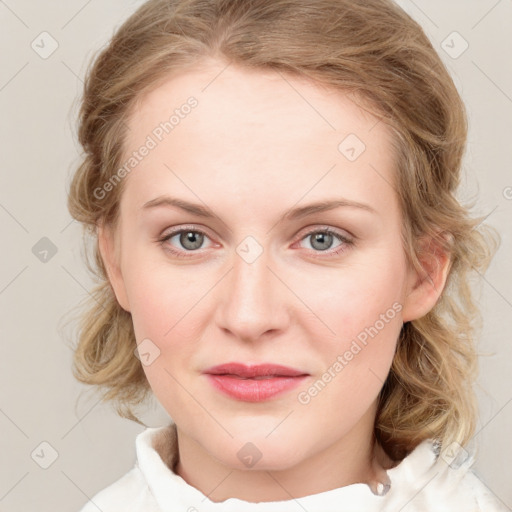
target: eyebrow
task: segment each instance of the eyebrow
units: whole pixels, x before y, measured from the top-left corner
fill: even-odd
[[[318,201],[307,205],[291,209],[285,213],[282,219],[293,220],[300,219],[313,214],[330,210],[341,207],[348,207],[355,208],[372,213],[377,214],[376,210],[367,204],[342,198],[337,199]],[[208,218],[218,218],[208,207],[199,204],[189,202],[182,199],[175,198],[168,196],[159,196],[143,204],[141,210],[145,211],[159,207],[173,207],[178,208],[199,217]]]

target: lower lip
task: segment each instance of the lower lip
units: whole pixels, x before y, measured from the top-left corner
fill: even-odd
[[[215,388],[227,395],[238,400],[250,402],[259,402],[264,401],[284,392],[293,389],[305,380],[308,376],[286,377],[274,377],[266,379],[246,379],[238,377],[226,375],[220,375],[206,374],[210,382]]]

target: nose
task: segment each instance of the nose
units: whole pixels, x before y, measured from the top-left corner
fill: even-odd
[[[268,337],[285,331],[289,323],[291,302],[293,295],[287,288],[272,266],[264,251],[255,261],[249,262],[235,252],[233,259],[233,268],[223,280],[220,299],[216,311],[216,324],[226,333],[230,333],[233,338],[248,342],[260,340],[264,335]]]

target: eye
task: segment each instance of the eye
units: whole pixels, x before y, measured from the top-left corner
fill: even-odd
[[[353,240],[334,230],[328,228],[317,229],[306,234],[300,241],[306,240],[310,240],[309,244],[314,252],[318,253],[327,252],[327,256],[326,257],[339,254],[347,249],[354,244]],[[335,248],[334,250],[331,250],[333,242],[337,239],[340,243]]]
[[[203,244],[205,237],[208,238],[207,234],[202,231],[195,228],[180,228],[165,235],[158,240],[170,252],[178,257],[188,257],[186,253],[196,252]],[[175,243],[179,245],[178,249],[174,248],[177,247],[170,242],[174,239],[176,239]]]
[[[208,235],[203,231],[196,228],[181,227],[170,232],[158,239],[159,243],[164,246],[166,250],[173,254],[174,256],[184,258],[192,256],[194,252],[199,252],[198,249],[202,248],[205,238],[209,239]],[[328,257],[337,255],[347,250],[350,246],[354,245],[354,241],[342,234],[328,227],[320,229],[317,229],[309,232],[299,240],[300,242],[310,239],[311,241],[309,244],[313,253],[325,253],[327,254],[314,257]],[[335,240],[339,240],[339,244],[332,250],[332,245]],[[175,239],[174,243],[171,242]]]

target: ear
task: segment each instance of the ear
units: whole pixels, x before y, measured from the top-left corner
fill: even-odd
[[[119,253],[114,235],[110,226],[102,224],[98,224],[97,228],[98,244],[101,256],[107,272],[110,284],[115,294],[117,300],[120,305],[125,311],[130,312],[129,304],[124,281],[120,267],[120,261],[118,257]]]
[[[451,257],[448,251],[442,247],[440,242],[431,237],[423,239],[420,243],[420,253],[418,257],[423,269],[420,273],[414,268],[411,269],[402,313],[403,322],[419,319],[427,314],[436,304],[444,289],[451,264]],[[445,235],[450,238],[450,234]]]

